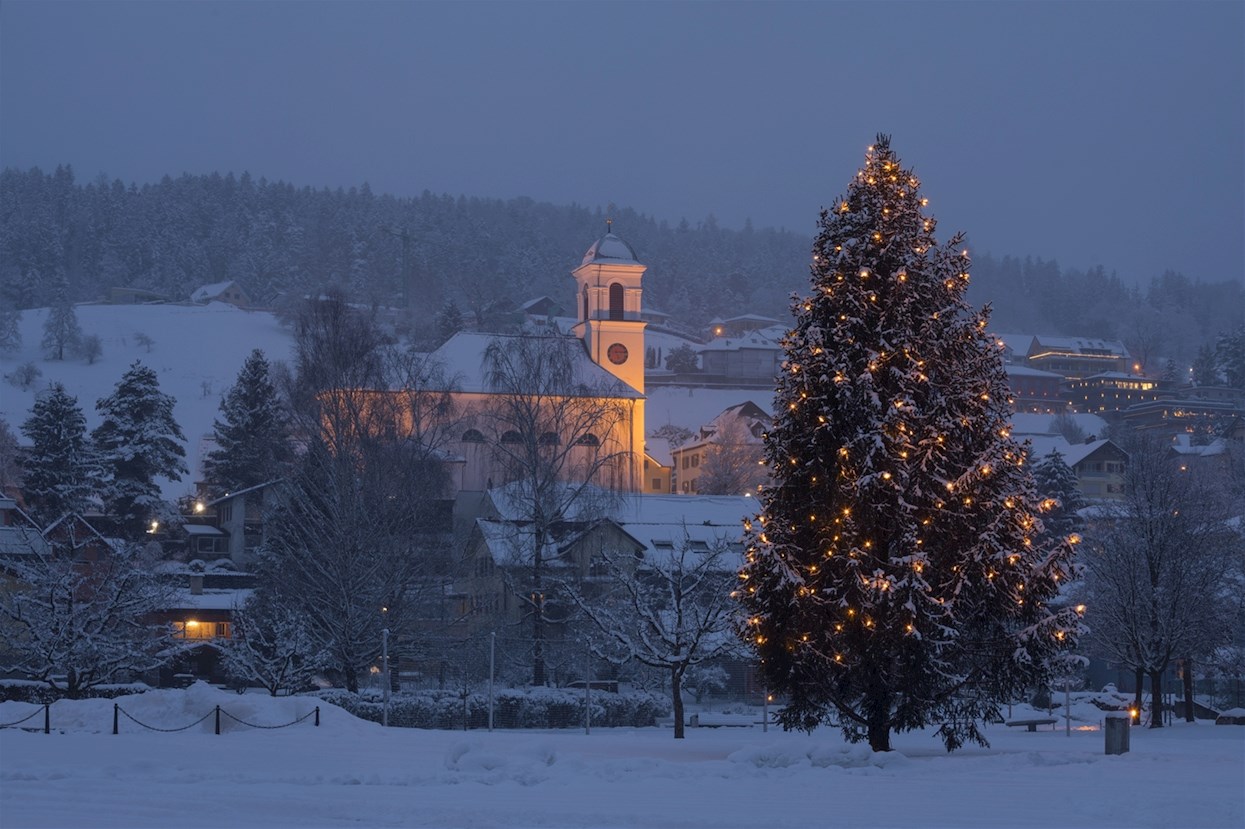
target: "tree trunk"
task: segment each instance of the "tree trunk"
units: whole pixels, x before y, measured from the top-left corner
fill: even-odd
[[[1140,719],[1143,708],[1143,689],[1145,673],[1143,668],[1138,667],[1134,669],[1135,671],[1135,689],[1133,710],[1136,712],[1133,718],[1134,724],[1140,724]]]
[[[868,724],[868,741],[872,750],[878,752],[885,752],[891,750],[889,739],[890,733],[888,719],[885,715],[878,717],[871,715]]]
[[[1163,727],[1162,673],[1162,670],[1153,670],[1150,672],[1151,690],[1151,708],[1150,729]]]
[[[352,693],[358,693],[358,679],[356,671],[353,666],[347,666],[344,670],[344,676],[346,683],[347,690]]]
[[[537,533],[537,542],[534,554],[532,601],[534,605],[533,622],[533,685],[539,687],[546,685],[546,669],[543,650],[544,630],[543,551],[544,533]]]
[[[1185,718],[1187,722],[1191,723],[1195,722],[1195,717],[1193,697],[1194,693],[1193,668],[1193,661],[1190,657],[1183,660],[1182,678],[1185,703]]]
[[[891,694],[880,685],[874,685],[864,701],[863,712],[866,718],[867,736],[870,747],[873,751],[882,752],[891,750],[890,739]]]
[[[681,671],[676,667],[672,667],[671,675],[672,702],[674,718],[674,739],[681,739],[685,738],[684,725],[684,706],[681,696]]]

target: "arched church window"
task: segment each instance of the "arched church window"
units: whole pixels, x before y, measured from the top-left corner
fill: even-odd
[[[600,445],[600,440],[593,433],[585,433],[576,440],[576,445],[595,447]]]
[[[624,320],[624,289],[622,283],[612,283],[609,287],[609,320]]]
[[[585,288],[583,293],[582,304],[582,320],[587,321],[589,317],[589,297],[587,288]]]
[[[469,429],[462,435],[461,442],[472,443],[481,443],[485,442],[484,436],[479,430],[473,429]]]
[[[511,430],[502,434],[500,441],[503,444],[520,444],[523,442],[521,434],[517,431]]]

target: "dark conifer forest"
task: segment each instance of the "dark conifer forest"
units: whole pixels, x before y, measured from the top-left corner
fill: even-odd
[[[52,171],[5,169],[0,175],[0,302],[12,309],[48,306],[60,287],[76,302],[102,299],[112,287],[140,288],[180,302],[200,285],[235,279],[256,305],[280,308],[298,296],[336,284],[357,302],[437,310],[452,300],[471,324],[488,326],[491,314],[544,294],[569,305],[569,271],[609,219],[649,265],[644,303],[695,327],[713,318],[755,313],[788,320],[790,294],[807,290],[812,235],[748,225],[739,230],[723,228],[713,219],[667,221],[616,206],[551,205],[524,198],[504,200],[425,193],[410,199],[375,193],[365,184],[345,190],[316,189],[240,174],[185,175],[142,186],[104,178],[79,183],[68,165]],[[1054,259],[975,250],[970,303],[993,303],[993,331],[1058,334],[1120,339],[1134,352],[1189,363],[1201,345],[1238,326],[1245,304],[1240,274],[1114,274],[1107,263],[1083,271],[1060,267]],[[1056,250],[1059,240],[1034,237],[1033,250]]]

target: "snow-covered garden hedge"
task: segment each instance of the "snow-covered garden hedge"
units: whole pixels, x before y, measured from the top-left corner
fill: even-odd
[[[500,728],[567,728],[582,727],[584,723],[584,691],[571,689],[533,688],[529,689],[500,689],[494,695],[494,726]],[[395,693],[390,700],[389,721],[391,726],[436,729],[463,729],[465,719],[467,728],[485,728],[488,724],[488,700],[484,693],[469,693],[465,699],[460,692],[440,690]],[[669,700],[643,693],[616,693],[593,691],[592,696],[592,725],[600,727],[652,727],[658,718],[669,716]],[[319,697],[338,706],[363,719],[381,722],[383,704],[379,692],[368,690],[356,695],[344,690],[334,689],[316,693]]]
[[[28,680],[2,680],[0,684],[0,702],[13,701],[41,704],[54,702],[67,697],[65,692],[50,687],[47,683]],[[110,699],[138,693],[143,693],[152,689],[144,683],[98,684],[79,693],[80,698],[99,698]]]

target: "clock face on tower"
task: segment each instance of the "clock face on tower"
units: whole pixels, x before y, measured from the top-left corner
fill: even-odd
[[[613,364],[618,365],[625,363],[628,358],[628,351],[626,347],[620,343],[614,343],[608,347],[607,354],[608,358]]]

